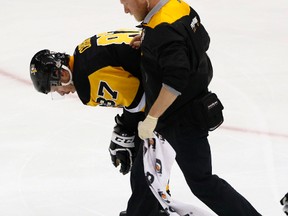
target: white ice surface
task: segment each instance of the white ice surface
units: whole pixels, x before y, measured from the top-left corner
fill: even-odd
[[[125,209],[130,193],[129,176],[122,176],[111,164],[108,149],[114,117],[120,110],[109,108],[83,106],[76,96],[67,97],[63,100],[51,100],[49,95],[45,96],[36,92],[32,86],[29,76],[29,62],[34,53],[45,48],[72,54],[76,45],[96,33],[123,28],[134,28],[138,23],[130,16],[125,14],[119,0],[85,0],[81,1],[55,0],[46,1],[26,0],[11,0],[0,2],[0,101],[0,216],[117,216],[120,211]],[[209,52],[214,68],[214,78],[210,88],[218,94],[225,106],[225,122],[222,127],[210,135],[214,172],[226,180],[244,196],[265,216],[283,216],[279,200],[288,190],[288,125],[288,57],[288,0],[233,0],[194,0],[188,1],[198,11],[211,37],[211,43]],[[179,168],[175,164],[171,178],[171,190],[175,199],[190,202],[206,209],[205,205],[192,195],[185,183]]]

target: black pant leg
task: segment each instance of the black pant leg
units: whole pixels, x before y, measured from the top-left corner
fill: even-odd
[[[211,209],[220,216],[258,216],[260,215],[249,202],[225,181],[217,176],[212,174],[211,155],[209,143],[207,137],[207,132],[198,130],[198,132],[195,128],[183,127],[174,127],[162,135],[167,139],[176,151],[176,160],[185,177],[187,183],[193,193]]]
[[[141,144],[136,158],[133,165],[131,172],[130,180],[131,182],[132,194],[128,202],[127,211],[127,216],[158,216],[159,214],[159,208],[158,201],[155,197],[153,193],[151,191],[149,187],[144,174],[143,155],[143,145]]]

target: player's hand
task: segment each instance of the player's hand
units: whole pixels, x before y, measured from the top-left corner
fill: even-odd
[[[280,201],[281,205],[285,206],[283,208],[284,213],[287,215],[288,215],[288,192]]]
[[[111,160],[114,166],[117,167],[120,165],[120,172],[124,175],[128,173],[131,169],[136,154],[135,151],[135,132],[127,130],[118,120],[119,116],[117,115],[115,119],[116,121],[116,125],[113,132],[109,149]]]
[[[143,120],[145,121],[140,121],[138,125],[138,134],[141,139],[153,138],[153,131],[155,130],[158,120],[158,118],[153,117],[149,115]]]

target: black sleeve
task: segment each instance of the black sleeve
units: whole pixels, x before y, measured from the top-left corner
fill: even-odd
[[[158,59],[160,69],[164,72],[163,77],[163,83],[173,88],[179,92],[182,92],[188,84],[189,77],[193,71],[190,70],[190,64],[188,55],[187,38],[183,35],[178,32],[169,25],[164,24],[155,31],[155,38],[157,46]],[[165,37],[162,36],[165,35]]]
[[[144,112],[140,112],[132,113],[128,112],[127,110],[123,108],[123,112],[121,116],[120,115],[120,120],[123,125],[127,129],[133,131],[137,131],[137,129],[139,121],[143,121],[145,117],[145,116]]]

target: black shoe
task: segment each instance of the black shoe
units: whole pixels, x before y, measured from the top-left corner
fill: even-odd
[[[126,214],[127,216],[126,211],[121,211],[123,212],[120,212],[119,216],[126,216]]]
[[[163,210],[159,210],[159,216],[167,216],[168,214]]]
[[[159,212],[159,216],[167,216],[168,215],[164,210],[160,210]],[[121,211],[123,212],[120,212],[119,216],[126,216],[127,215],[126,211]]]

